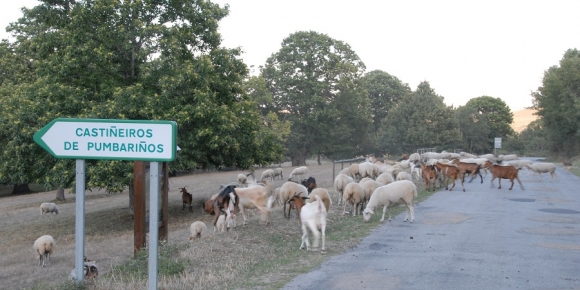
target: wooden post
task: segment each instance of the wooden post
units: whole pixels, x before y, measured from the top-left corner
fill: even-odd
[[[162,162],[162,187],[161,191],[162,195],[161,222],[161,226],[159,230],[159,241],[163,241],[167,242],[168,238],[168,203],[169,173],[168,162]]]
[[[146,226],[145,228],[146,220],[146,205],[145,186],[146,163],[142,161],[135,161],[134,164],[134,256],[136,257],[138,251],[145,246],[146,242]]]

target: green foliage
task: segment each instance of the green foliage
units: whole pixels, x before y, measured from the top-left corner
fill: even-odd
[[[368,111],[372,118],[372,133],[371,138],[374,145],[368,149],[368,152],[374,152],[378,153],[378,147],[377,143],[378,134],[381,123],[381,120],[385,118],[390,110],[400,101],[403,96],[411,92],[408,84],[404,83],[396,77],[389,74],[383,71],[375,70],[368,73],[362,78],[366,89],[368,92],[370,104]]]
[[[427,82],[420,83],[415,91],[403,97],[399,103],[392,109],[382,123],[381,129],[379,133],[382,149],[392,154],[396,154],[414,152],[419,148],[429,147],[450,148],[456,148],[460,142],[460,133],[458,123],[452,108],[445,105],[443,101],[443,97],[437,95]]]
[[[524,142],[525,150],[526,154],[532,156],[546,156],[549,152],[549,147],[548,136],[547,132],[544,127],[542,119],[537,119],[529,124],[520,134],[520,139]]]
[[[17,39],[14,43],[2,42],[0,46],[0,68],[5,70],[0,77],[0,144],[4,149],[0,159],[0,183],[25,183],[37,181],[51,187],[72,185],[74,178],[74,160],[55,160],[33,142],[32,135],[49,122],[57,117],[150,120],[172,120],[178,123],[178,143],[181,148],[177,160],[170,165],[175,170],[188,170],[198,167],[238,166],[243,168],[256,164],[265,164],[279,159],[283,148],[278,142],[284,131],[274,132],[260,118],[257,105],[246,93],[243,82],[249,72],[240,58],[241,50],[221,48],[221,39],[217,30],[219,21],[228,14],[228,9],[204,0],[189,1],[186,6],[179,1],[111,1],[107,0],[79,1],[44,1],[41,5],[24,11],[24,16],[8,28]],[[89,161],[87,165],[87,187],[103,187],[113,192],[122,190],[132,180],[132,164],[127,161]],[[279,124],[271,117],[268,124]]]
[[[286,145],[293,165],[305,165],[305,158],[313,154],[322,154],[329,157],[350,154],[360,148],[367,140],[367,129],[371,120],[366,110],[368,106],[368,97],[361,80],[365,67],[361,60],[351,49],[349,45],[323,34],[311,31],[307,32],[295,32],[283,40],[282,48],[268,59],[261,72],[267,87],[273,97],[272,109],[283,119],[291,121],[292,129]]]
[[[499,98],[495,98],[488,96],[480,96],[482,97],[473,98],[468,101],[465,106],[470,107],[474,109],[487,120],[487,123],[489,127],[489,132],[485,148],[483,148],[483,152],[489,152],[493,151],[493,143],[495,137],[499,137],[506,138],[515,134],[515,133],[511,127],[511,123],[513,122],[513,114],[505,102]]]
[[[538,88],[538,91],[531,93],[534,100],[534,108],[538,110],[538,114],[542,119],[542,125],[544,128],[548,142],[550,152],[567,157],[578,155],[580,151],[580,52],[576,49],[571,49],[566,51],[558,66],[553,66],[546,70],[542,82],[542,86]]]
[[[473,153],[482,154],[489,152],[489,139],[490,129],[488,124],[488,120],[473,107],[465,106],[461,106],[456,109],[456,114],[463,143],[462,147],[464,151]]]

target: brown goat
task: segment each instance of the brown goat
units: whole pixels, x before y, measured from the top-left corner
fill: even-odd
[[[300,224],[301,222],[300,213],[302,208],[305,204],[305,199],[307,199],[310,197],[304,197],[299,194],[301,193],[297,193],[288,200],[288,204],[292,207],[295,207],[297,210],[297,214]]]
[[[425,187],[428,192],[430,189],[431,179],[433,179],[433,191],[435,191],[435,190],[437,175],[436,171],[433,165],[427,165],[421,164],[423,178],[425,183]]]
[[[479,175],[481,179],[481,183],[483,183],[483,178],[480,172],[481,166],[475,163],[465,163],[458,160],[460,159],[453,159],[452,163],[454,163],[459,166],[458,167],[462,177],[462,181],[464,181],[464,178],[465,174],[470,174],[472,177],[470,181],[468,182],[472,182],[474,178],[478,175]]]
[[[437,162],[435,165],[442,173],[443,181],[441,182],[445,182],[446,186],[446,190],[452,191],[455,186],[455,180],[458,179],[460,180],[463,189],[463,193],[465,190],[462,176],[459,171],[458,167],[455,166]],[[448,187],[448,184],[447,180],[450,178],[453,184],[450,190]]]
[[[498,178],[499,180],[499,185],[498,189],[501,189],[501,179],[509,179],[511,182],[511,187],[508,189],[510,190],[512,189],[514,185],[514,181],[512,180],[516,179],[519,183],[523,191],[524,190],[525,190],[518,176],[518,169],[512,166],[503,166],[495,164],[491,166],[491,172],[493,177],[491,181],[492,187],[494,179]]]
[[[190,213],[191,212],[193,211],[192,200],[192,194],[187,191],[185,187],[181,188],[180,188],[182,195],[182,200],[183,206],[182,210],[185,210],[186,204],[189,208]]]
[[[214,223],[215,228],[220,213],[226,214],[226,216],[231,216],[229,215],[235,216],[235,214],[239,212],[239,198],[235,191],[236,185],[228,184],[229,185],[222,186],[222,190],[215,199],[213,203],[213,210],[216,216]]]
[[[211,215],[215,215],[213,204],[218,195],[219,194],[215,194],[211,196],[210,199],[201,202],[202,212],[204,211],[209,214]]]

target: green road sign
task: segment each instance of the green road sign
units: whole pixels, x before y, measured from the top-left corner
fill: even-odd
[[[163,162],[174,160],[176,155],[177,124],[173,121],[125,120],[95,119],[74,119],[58,118],[49,123],[34,135],[34,141],[54,156],[58,158],[83,159],[137,160]]]

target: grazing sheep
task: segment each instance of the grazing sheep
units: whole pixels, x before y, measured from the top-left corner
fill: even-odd
[[[275,168],[274,171],[274,178],[278,177],[279,176],[282,181],[283,177],[283,172],[282,168]]]
[[[237,179],[240,186],[243,187],[247,186],[247,175],[243,174],[238,174]]]
[[[363,210],[362,209],[370,199],[371,196],[375,189],[381,186],[386,185],[384,184],[376,181],[370,180],[372,181],[365,182],[363,186],[362,185],[363,193],[363,198],[361,204],[361,211]]]
[[[182,206],[183,204],[182,210],[185,210],[186,205],[188,205],[189,209],[189,211],[193,212],[192,199],[192,194],[187,191],[185,187],[181,188],[180,188],[182,195]]]
[[[394,182],[394,179],[391,173],[385,172],[386,173],[382,173],[377,177],[376,181],[381,183],[385,185],[390,183]]]
[[[283,206],[284,216],[289,219],[290,217],[290,212],[292,208],[292,206],[289,207],[287,215],[286,213],[286,205],[293,197],[293,196],[297,194],[302,197],[306,197],[308,193],[308,191],[306,187],[300,184],[290,181],[284,183],[280,189],[280,197],[282,200],[284,204]]]
[[[379,187],[373,193],[363,213],[363,217],[364,221],[369,221],[376,208],[383,206],[383,214],[380,221],[383,222],[385,217],[385,210],[388,214],[388,220],[391,221],[391,215],[388,207],[401,203],[406,203],[407,211],[404,221],[408,220],[410,214],[411,218],[410,223],[414,222],[414,217],[413,198],[417,198],[417,188],[413,182],[407,180],[403,180]]]
[[[460,152],[459,155],[463,158],[477,158],[478,156],[468,153],[464,152]]]
[[[366,177],[362,179],[357,183],[362,187],[366,181],[374,180],[372,178]]]
[[[317,251],[320,237],[322,241],[321,254],[325,254],[325,234],[327,214],[326,209],[322,201],[320,201],[316,195],[312,196],[315,200],[310,203],[304,204],[303,197],[294,194],[292,201],[299,210],[299,214],[302,230],[302,241],[300,247],[302,250],[306,244],[307,251]],[[312,247],[311,249],[308,239],[308,231],[308,227],[314,236]]]
[[[514,182],[513,180],[516,179],[519,183],[523,191],[525,189],[524,188],[518,176],[518,169],[512,166],[503,166],[495,164],[491,166],[491,172],[493,177],[491,181],[491,185],[493,186],[493,182],[497,177],[499,180],[499,185],[498,189],[501,189],[501,179],[510,179],[511,183],[511,187],[508,189],[510,190],[513,188]]]
[[[204,222],[200,221],[196,221],[191,224],[189,228],[190,232],[189,240],[194,240],[197,238],[201,238],[206,234],[207,230],[207,228]],[[224,215],[220,215],[220,217],[222,216]]]
[[[362,187],[357,183],[352,182],[347,184],[344,190],[343,196],[344,204],[343,213],[346,212],[346,207],[347,203],[352,204],[352,212],[353,216],[356,216],[358,212],[360,215],[359,205],[362,201],[364,195]]]
[[[338,205],[341,205],[344,191],[345,188],[348,183],[354,182],[353,178],[345,174],[339,174],[335,177],[334,184],[334,189],[335,187],[337,194],[338,192]]]
[[[500,155],[498,156],[498,160],[505,161],[518,160],[518,156],[515,154],[510,154],[506,155]]]
[[[294,177],[303,176],[307,175],[308,173],[308,168],[305,166],[300,166],[302,167],[295,168],[291,173],[289,176],[289,177],[288,181],[292,181]],[[303,179],[297,179],[300,181]]]
[[[554,176],[556,168],[556,165],[552,163],[535,163],[533,164],[529,164],[525,165],[526,168],[534,172],[539,174],[539,180],[541,180],[541,173],[550,173],[551,175],[550,182],[551,182]]]
[[[316,188],[310,193],[309,198],[310,202],[312,202],[316,199],[313,198],[315,195],[319,197],[318,200],[322,201],[326,209],[326,212],[328,212],[332,203],[332,201],[329,194],[327,190],[323,188]]]
[[[33,245],[33,249],[38,253],[39,257],[39,266],[44,267],[50,261],[50,257],[54,252],[56,244],[52,236],[48,235],[43,235],[36,240]]]
[[[418,153],[414,153],[410,155],[409,156],[408,161],[414,163],[416,163],[420,161],[421,157]]]
[[[402,171],[403,172],[399,172],[396,178],[396,181],[406,180],[413,181],[412,175],[406,172]]]
[[[355,180],[357,180],[361,179],[361,176],[359,170],[359,164],[356,163],[349,165],[348,170],[349,174],[347,174]]]
[[[40,211],[41,215],[47,214],[50,213],[54,213],[58,215],[59,214],[59,210],[56,204],[54,203],[42,203],[40,206]]]
[[[341,174],[348,175],[346,176],[352,177],[349,169],[351,168],[349,167],[345,168],[344,168],[337,174]]]
[[[261,180],[265,180],[269,178],[273,183],[274,177],[274,170],[270,169],[266,169],[268,170],[263,171],[261,176]]]
[[[359,164],[358,165],[359,175],[361,179],[366,177],[373,178],[374,174],[373,164],[369,162],[364,162]]]

